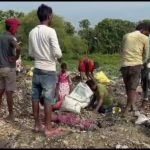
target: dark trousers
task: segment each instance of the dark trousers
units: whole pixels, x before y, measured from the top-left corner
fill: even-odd
[[[148,100],[148,95],[149,97],[148,90],[149,88],[150,90],[150,81],[149,76],[150,72],[150,68],[143,68],[141,71],[141,81],[144,97],[143,95],[144,100]]]

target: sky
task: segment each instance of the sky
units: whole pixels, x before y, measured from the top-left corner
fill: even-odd
[[[36,1],[30,2],[32,1],[24,2],[19,1],[13,2],[6,2],[2,1],[4,2],[0,2],[0,10],[12,10],[19,11],[27,13],[33,10],[36,10],[41,3],[51,6],[55,14],[63,17],[65,21],[68,21],[72,23],[78,30],[79,26],[79,22],[84,19],[88,19],[91,23],[91,27],[93,27],[99,22],[106,18],[119,19],[127,20],[136,22],[140,20],[146,19],[150,19],[150,2],[147,1],[143,2],[116,2],[103,2],[99,1],[92,2],[94,1],[82,2],[74,2],[69,1],[71,2],[52,1],[54,2],[46,1],[42,1],[34,2]]]

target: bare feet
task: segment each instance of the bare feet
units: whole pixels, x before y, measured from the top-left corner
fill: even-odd
[[[38,124],[40,125],[35,125],[34,130],[36,132],[44,132],[45,126],[42,124]]]
[[[137,109],[135,105],[132,105],[130,111],[137,111]]]
[[[63,130],[62,130],[58,128],[51,128],[51,130],[49,130],[45,129],[45,136],[48,137],[56,137],[64,135],[64,134]]]
[[[9,123],[12,122],[16,121],[15,120],[14,115],[8,115],[4,120]]]
[[[128,114],[128,109],[126,107],[121,113],[122,118],[123,117],[126,117]]]

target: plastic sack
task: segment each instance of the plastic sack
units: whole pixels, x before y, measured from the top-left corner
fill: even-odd
[[[61,109],[61,110],[66,111],[70,111],[76,113],[80,113],[81,107],[80,103],[71,97],[69,96],[65,96],[65,99],[62,104]]]
[[[82,103],[86,102],[87,103],[91,100],[87,99],[93,95],[93,93],[86,83],[80,82],[71,93],[70,96],[71,97]]]
[[[65,99],[63,103],[62,104],[61,109],[64,110],[73,112],[78,113],[80,113],[81,108],[85,108],[89,104],[91,96],[93,95],[93,93],[89,87],[88,87],[86,83],[82,83],[80,82],[71,93],[70,95],[66,96],[65,95]]]
[[[111,82],[109,78],[108,80],[108,78],[103,71],[99,71],[101,72],[97,72],[94,76],[97,81],[103,84],[109,84]]]

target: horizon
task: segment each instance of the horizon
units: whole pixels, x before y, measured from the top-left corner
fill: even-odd
[[[88,19],[91,23],[91,27],[93,27],[98,23],[107,18],[114,19],[120,19],[129,21],[133,22],[137,22],[142,20],[149,19],[149,15],[150,6],[150,2],[115,2],[117,1],[111,2],[63,2],[57,1],[47,2],[49,1],[34,2],[32,1],[28,2],[22,1],[24,2],[9,2],[5,1],[7,2],[0,2],[0,10],[6,11],[11,10],[17,11],[20,12],[24,12],[25,14],[37,9],[39,5],[44,4],[48,5],[48,6],[52,7],[54,14],[63,17],[65,21],[67,21],[71,22],[73,26],[77,29],[79,28],[79,22],[84,19]]]

